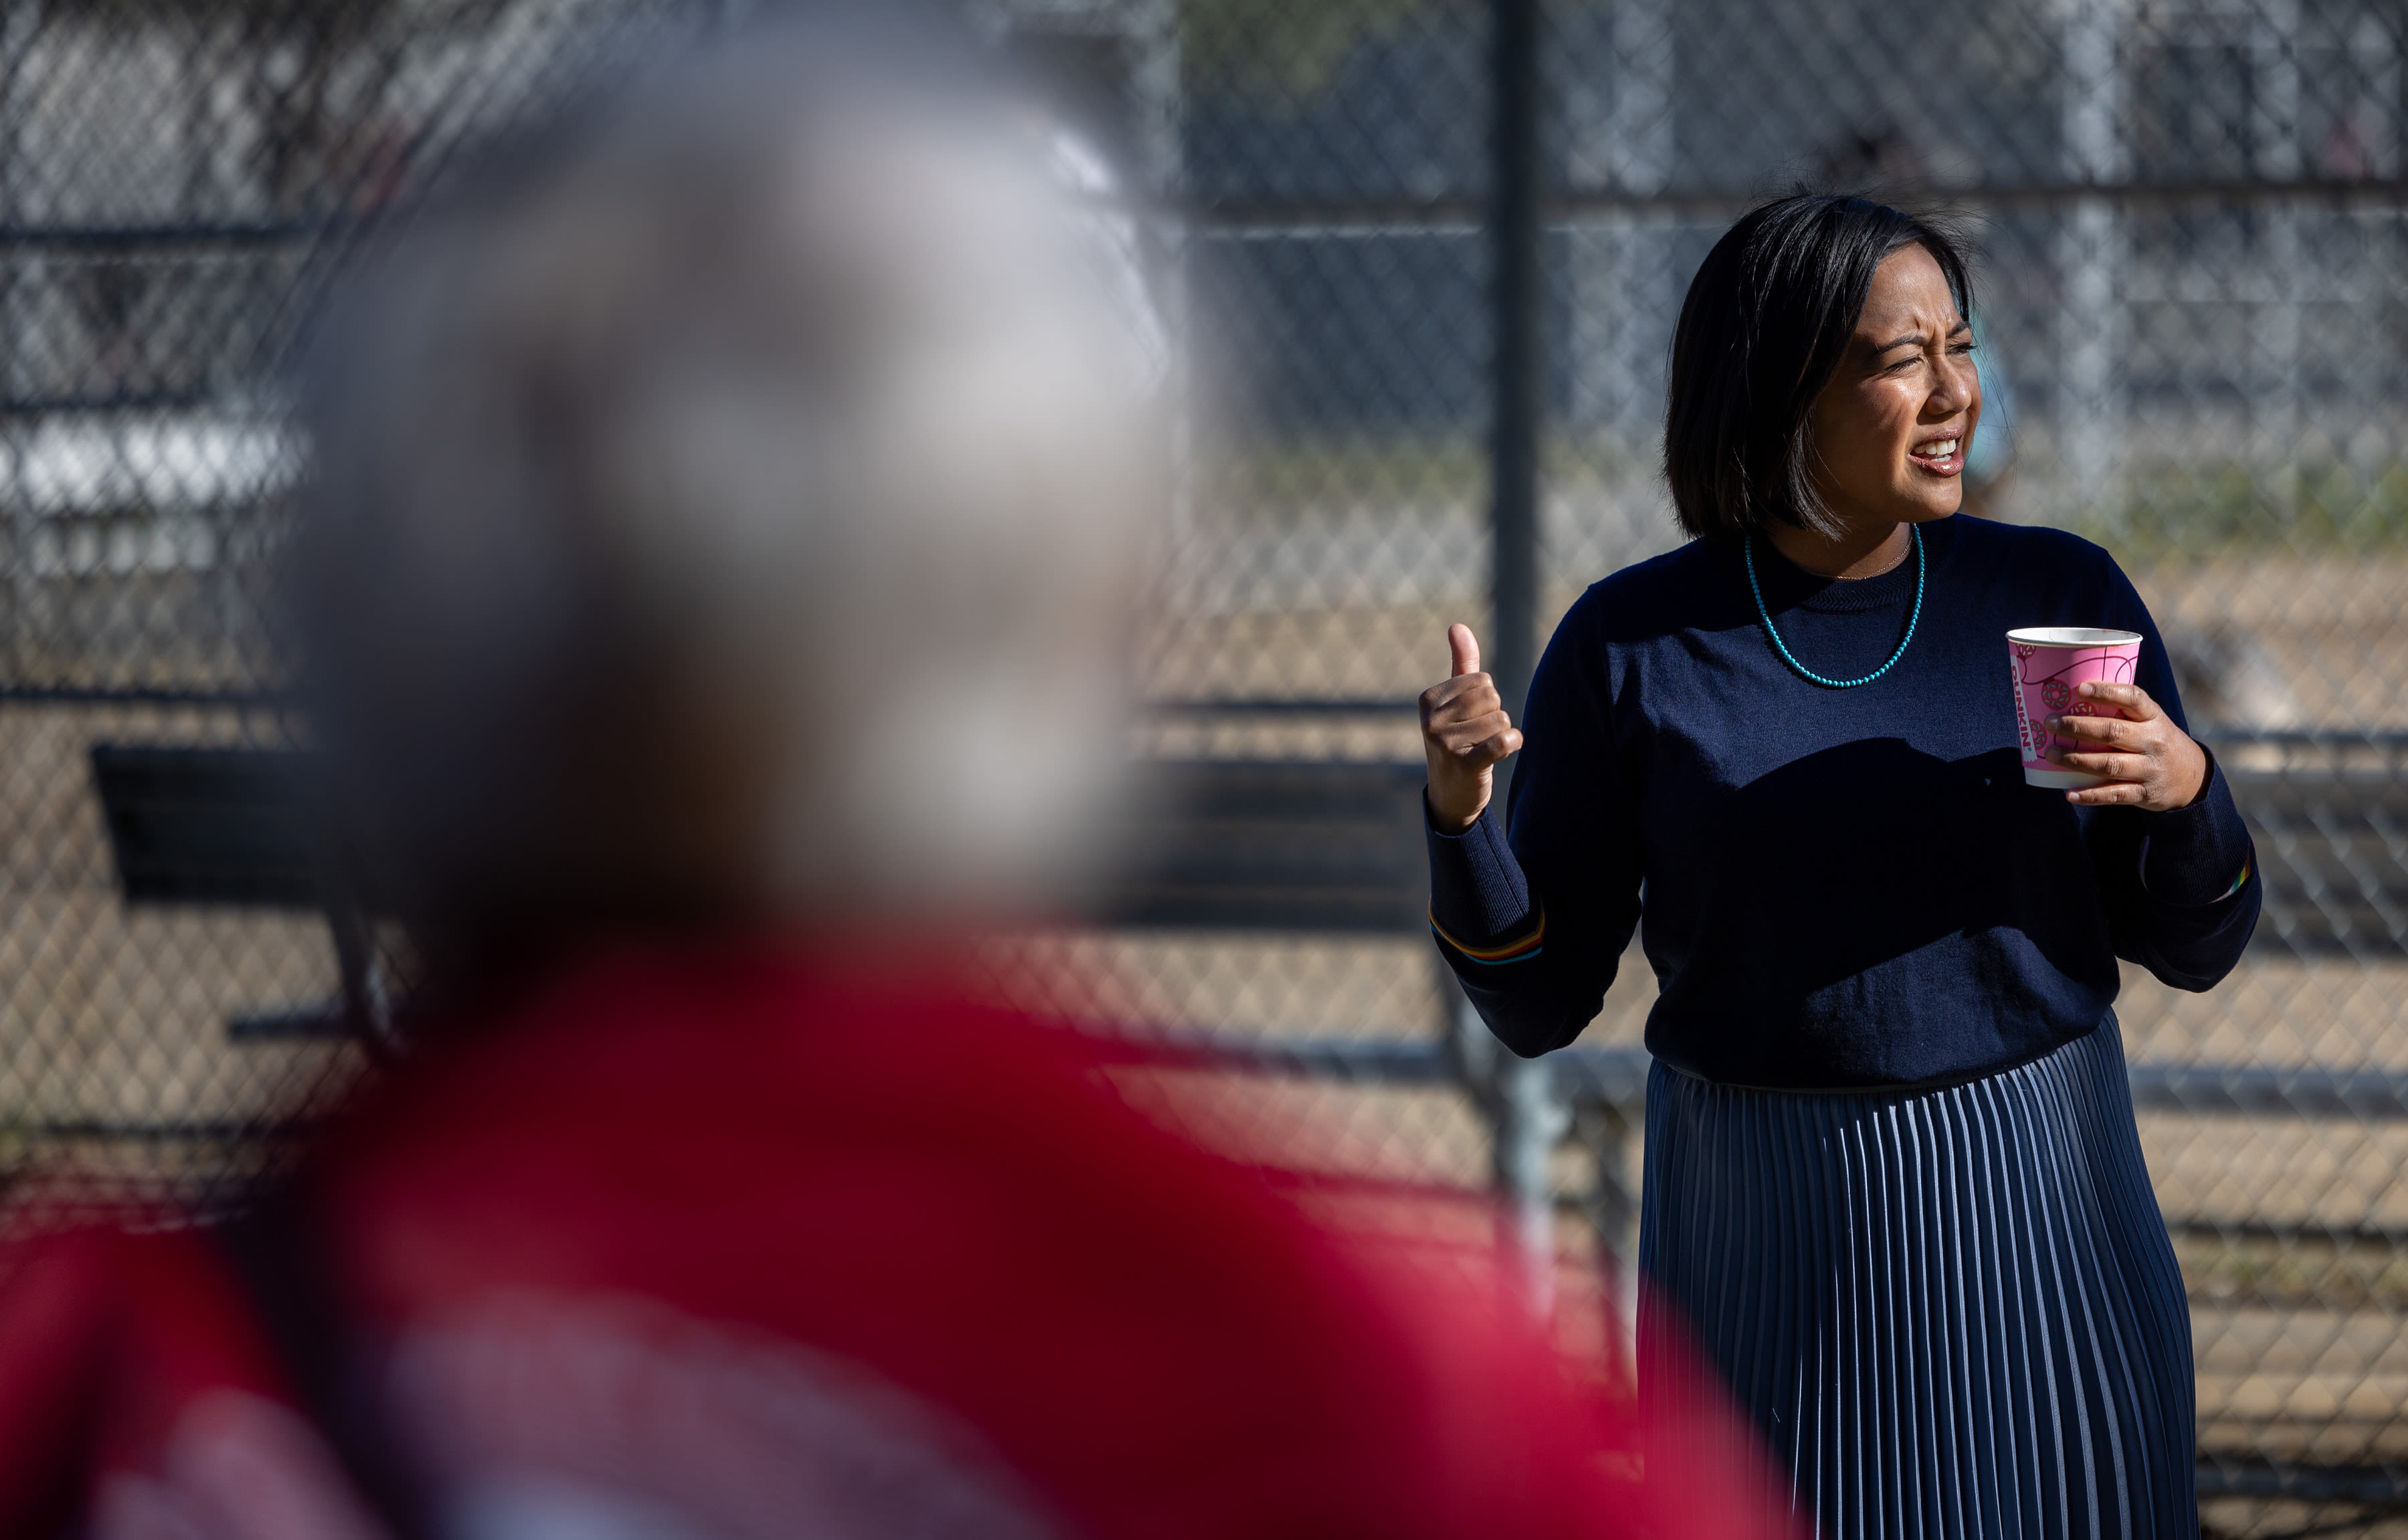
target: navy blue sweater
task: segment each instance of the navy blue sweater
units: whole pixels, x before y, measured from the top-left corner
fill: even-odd
[[[1429,833],[1433,927],[1468,992],[1497,1036],[1526,1057],[1568,1044],[1598,1012],[1635,924],[1659,985],[1645,1045],[1671,1065],[1720,1082],[1787,1089],[1903,1085],[1970,1077],[2014,1065],[2090,1032],[2116,996],[2120,956],[2180,989],[2206,990],[2235,965],[2261,905],[2249,839],[2220,769],[2188,809],[2082,808],[2022,781],[2005,632],[2030,625],[2104,626],[2144,635],[2137,681],[2178,723],[2184,720],[2161,639],[2141,599],[2105,550],[2065,533],[1957,517],[1925,524],[1928,586],[1914,641],[1890,673],[1861,688],[1828,689],[1799,678],[1776,655],[1758,619],[1736,545],[1700,540],[1596,583],[1555,632],[1532,681],[1504,836],[1491,813],[1460,837]],[[1915,560],[1861,582],[1820,579],[1756,542],[1756,567],[1776,623],[1801,664],[1832,678],[1868,674],[1896,648],[1915,593]]]

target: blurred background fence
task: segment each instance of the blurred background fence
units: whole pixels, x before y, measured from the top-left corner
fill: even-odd
[[[1151,706],[1141,738],[1177,808],[1101,924],[1010,941],[1012,988],[1163,1043],[1147,1084],[1209,1136],[1368,1191],[1461,1197],[1504,1190],[1538,1295],[1612,1336],[1637,1175],[1638,1036],[1654,987],[1638,955],[1578,1048],[1535,1067],[1494,1061],[1424,935],[1413,694],[1441,673],[1447,620],[1475,622],[1510,690],[1580,586],[1675,542],[1655,447],[1670,326],[1690,273],[1716,234],[1755,199],[1800,186],[1860,189],[1946,212],[1979,247],[1985,416],[1968,484],[1980,515],[2071,526],[2114,549],[2168,631],[2193,718],[2222,756],[2258,835],[2269,903],[2250,956],[2217,992],[2188,998],[2128,972],[2121,1011],[2149,1156],[2192,1293],[2210,1521],[2235,1533],[2299,1533],[2408,1507],[2408,14],[2396,0],[1966,0],[1943,10],[1836,0],[973,0],[968,14],[1042,82],[1064,174],[1124,201],[1180,353],[1186,464],[1166,593],[1142,657]],[[672,45],[772,7],[709,0],[0,0],[0,1165],[55,1192],[150,1184],[205,1196],[348,1083],[389,991],[372,929],[295,871],[261,879],[237,868],[294,841],[269,781],[294,734],[265,595],[304,449],[287,425],[294,349],[326,282],[365,233],[406,211],[465,148]]]

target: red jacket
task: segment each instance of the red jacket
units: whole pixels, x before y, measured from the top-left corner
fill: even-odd
[[[324,1383],[360,1388],[347,1434],[295,1362],[290,1322],[263,1326],[262,1294],[216,1233],[192,1227],[86,1231],[22,1250],[0,1302],[0,1533],[48,1534],[83,1519],[100,1540],[439,1532],[700,1534],[1214,1536],[1714,1534],[1755,1529],[1729,1455],[1691,1444],[1642,1453],[1627,1404],[1582,1388],[1490,1289],[1375,1265],[1309,1223],[1255,1172],[1185,1146],[1125,1106],[1075,1036],[927,991],[858,985],[826,965],[757,949],[625,957],[594,965],[414,1059],[313,1149],[286,1206],[343,1351]],[[376,1469],[423,1511],[378,1507]]]

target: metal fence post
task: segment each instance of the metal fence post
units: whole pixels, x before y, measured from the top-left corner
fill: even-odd
[[[1538,555],[1537,516],[1541,402],[1539,137],[1539,0],[1492,0],[1490,291],[1492,314],[1491,534],[1494,642],[1489,665],[1509,710],[1519,716],[1537,656]]]
[[[1572,1111],[1550,1060],[1523,1060],[1498,1044],[1447,968],[1440,964],[1440,988],[1451,1004],[1453,1021],[1451,1050],[1468,1094],[1491,1129],[1491,1177],[1500,1200],[1498,1248],[1516,1275],[1516,1287],[1534,1317],[1547,1319],[1554,1309],[1555,1252],[1552,1157],[1571,1128]]]
[[[1547,1058],[1528,1059],[1501,1054],[1496,1081],[1494,1161],[1498,1184],[1508,1204],[1512,1252],[1523,1297],[1535,1319],[1549,1319],[1554,1311],[1556,1253],[1552,1168],[1554,1152],[1570,1128],[1571,1113],[1556,1084],[1554,1065]]]
[[[1493,639],[1488,664],[1510,712],[1520,716],[1536,659],[1538,452],[1541,412],[1538,108],[1540,7],[1537,0],[1491,0],[1491,180],[1488,238],[1492,342],[1490,476]],[[1494,1179],[1507,1208],[1506,1237],[1528,1306],[1541,1319],[1552,1313],[1555,1257],[1550,1157],[1570,1121],[1555,1091],[1552,1065],[1498,1052],[1492,1039],[1485,1046],[1486,1085],[1473,1088],[1491,1123]],[[1487,1035],[1465,999],[1459,1046]],[[1510,785],[1511,763],[1499,768],[1497,794],[1501,798]]]

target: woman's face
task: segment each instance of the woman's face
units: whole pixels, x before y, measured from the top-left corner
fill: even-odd
[[[1810,411],[1810,435],[1815,457],[1814,484],[1827,507],[1853,529],[1939,519],[1957,510],[1962,499],[1962,475],[1982,404],[1971,335],[1939,264],[1924,247],[1911,244],[1887,257],[1878,268],[1846,351]]]

